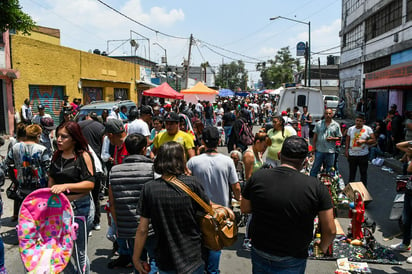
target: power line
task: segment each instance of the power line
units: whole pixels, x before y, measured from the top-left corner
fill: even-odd
[[[96,0],[108,8],[112,10],[126,18],[131,21],[143,27],[156,33],[156,34],[160,34],[171,38],[180,39],[188,39],[190,38],[176,36],[168,34],[165,33],[154,29],[150,27],[139,22],[123,13],[100,0]]]

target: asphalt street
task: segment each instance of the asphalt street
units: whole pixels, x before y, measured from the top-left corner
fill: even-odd
[[[369,165],[368,176],[368,189],[374,200],[367,207],[367,215],[377,223],[377,228],[374,235],[379,243],[387,246],[401,241],[402,237],[397,223],[389,220],[388,218],[395,192],[395,183],[394,178],[397,173],[391,173],[384,171],[377,167]],[[88,253],[91,263],[91,273],[132,273],[131,269],[122,268],[118,269],[108,269],[107,264],[110,260],[116,258],[112,256],[112,245],[110,241],[106,239],[107,225],[107,218],[105,214],[102,214],[101,231],[93,231],[93,235],[89,238]],[[0,232],[3,238],[5,245],[5,263],[9,273],[24,273],[24,268],[19,254],[17,237],[15,230],[16,222],[11,222],[10,217],[12,214],[12,201],[8,199],[3,191],[2,195],[4,204],[4,214],[1,220],[2,225]],[[250,253],[242,248],[241,245],[245,231],[245,227],[242,227],[239,234],[238,241],[234,246],[223,250],[220,265],[221,273],[251,273],[251,268]],[[408,253],[397,253],[398,259],[403,263],[399,265],[368,264],[373,273],[412,273],[412,265],[405,262],[406,258],[412,254]],[[328,261],[308,260],[306,273],[334,273],[337,266],[335,261]],[[339,158],[339,170],[347,183],[348,171],[347,160],[341,155]],[[345,232],[350,221],[345,215],[337,217]],[[0,147],[0,155],[5,155],[5,147]],[[226,148],[218,148],[220,152],[227,153]],[[10,182],[7,179],[5,185],[1,188],[6,189]],[[102,209],[105,203],[105,199],[101,203]],[[278,225],[282,225],[280,219]]]

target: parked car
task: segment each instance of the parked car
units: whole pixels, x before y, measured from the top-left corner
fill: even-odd
[[[330,95],[323,95],[323,99],[326,104],[326,107],[329,108],[336,109],[338,105],[339,101],[339,97],[338,96]]]
[[[108,110],[110,114],[113,107],[113,106],[117,105],[120,109],[121,106],[126,106],[127,108],[127,113],[129,113],[131,109],[136,108],[137,108],[136,104],[133,101],[129,100],[125,100],[121,101],[114,101],[110,102],[102,101],[95,101],[81,107],[79,111],[76,115],[74,119],[76,121],[82,121],[90,112],[95,111],[99,119],[101,119],[101,116],[104,109]]]

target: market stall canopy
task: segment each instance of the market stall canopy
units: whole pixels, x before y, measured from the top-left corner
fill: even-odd
[[[208,101],[214,104],[216,96],[219,92],[216,90],[209,88],[202,83],[203,82],[198,82],[196,85],[189,89],[181,90],[181,94],[184,94],[185,101],[187,102],[196,103],[200,100],[201,101]]]
[[[149,96],[163,98],[179,99],[183,99],[184,97],[184,95],[176,91],[172,88],[171,88],[169,84],[165,82],[166,83],[161,84],[160,86],[143,91],[143,95],[145,96]]]
[[[283,89],[284,91],[284,88],[282,87],[279,88],[274,90],[270,90],[269,93],[271,95],[279,95],[280,94]]]
[[[189,89],[181,90],[181,93],[184,94],[214,94],[214,95],[218,94],[218,91],[210,88],[201,82],[198,82],[196,85]]]
[[[219,96],[221,97],[225,97],[234,96],[235,93],[232,90],[228,89],[222,89],[220,90],[219,91]]]

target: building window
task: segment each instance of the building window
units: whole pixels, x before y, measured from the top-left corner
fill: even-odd
[[[352,13],[357,9],[360,7],[364,0],[348,0],[344,1],[344,10],[346,11],[346,15],[348,15]]]
[[[402,0],[395,0],[371,16],[366,20],[366,24],[365,39],[367,41],[372,39],[391,30],[396,27],[401,25],[402,21]]]
[[[412,0],[407,0],[407,21],[411,21],[412,19]]]
[[[345,50],[349,50],[355,48],[361,44],[362,40],[362,27],[361,25],[357,25],[357,26],[344,35],[343,43],[343,47]]]

